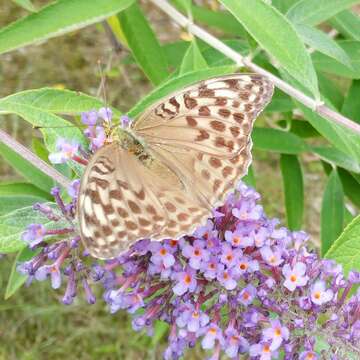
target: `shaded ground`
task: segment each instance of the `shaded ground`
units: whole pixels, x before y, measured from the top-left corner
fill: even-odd
[[[161,346],[153,346],[150,339],[141,334],[133,332],[126,316],[121,314],[109,315],[102,301],[93,306],[87,306],[80,301],[73,306],[67,307],[57,303],[62,293],[51,290],[49,284],[35,284],[28,288],[24,288],[14,297],[6,301],[2,300],[13,256],[0,260],[0,359],[96,359],[160,359]],[[100,81],[97,62],[106,63],[111,53],[111,46],[100,25],[89,27],[73,34],[52,40],[43,44],[0,56],[0,97],[19,91],[46,86],[56,86],[68,88],[96,95]],[[107,96],[109,103],[124,110],[128,108],[150,90],[150,86],[140,71],[134,66],[121,64],[124,54],[114,55],[107,87]],[[282,193],[282,183],[277,155],[260,152],[254,152],[254,164],[257,180],[257,190],[263,195],[263,203],[268,214],[285,220]],[[319,212],[324,179],[318,164],[313,163],[309,158],[304,157],[305,170],[306,218],[304,229],[318,238],[319,229]],[[0,117],[0,125],[25,144],[29,144],[33,136],[39,134],[23,121],[13,116]],[[0,18],[0,27],[25,13],[9,1],[1,5]],[[0,159],[0,179],[12,179],[17,178],[9,166]],[[172,30],[170,23],[158,13],[151,12],[159,27]],[[201,359],[195,349],[187,359]]]

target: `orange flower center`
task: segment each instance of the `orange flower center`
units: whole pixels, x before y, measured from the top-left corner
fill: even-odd
[[[191,282],[191,276],[189,275],[185,275],[184,281],[186,284],[190,284]]]
[[[238,237],[234,237],[233,239],[233,243],[236,245],[240,244],[241,239]]]
[[[199,318],[199,313],[196,311],[194,311],[192,315],[193,318]]]
[[[209,266],[209,268],[213,270],[214,268],[215,270],[215,264],[214,263],[210,263]]]
[[[315,299],[320,299],[321,295],[322,294],[318,291],[314,293],[314,295]]]
[[[276,257],[275,256],[271,256],[269,260],[270,263],[275,263],[276,261]]]
[[[247,264],[243,263],[242,262],[239,266],[241,270],[246,270],[247,268]]]
[[[210,328],[209,330],[209,334],[210,333],[213,335],[215,335],[217,331],[216,328]]]
[[[170,243],[171,246],[174,247],[177,245],[178,241],[176,240],[171,240]]]
[[[201,253],[199,249],[195,249],[194,251],[194,255],[197,256],[199,256]]]
[[[250,294],[248,292],[244,292],[243,296],[242,296],[244,300],[248,300],[250,298]]]
[[[161,255],[163,256],[167,254],[167,250],[165,248],[161,248],[160,252],[160,256]]]
[[[290,281],[295,282],[296,282],[297,278],[297,276],[293,274],[293,275],[290,276]]]
[[[306,357],[306,359],[311,360],[315,358],[314,354],[310,353],[308,353]]]
[[[224,272],[223,277],[226,281],[229,277],[228,273],[226,272]]]
[[[230,261],[233,259],[233,255],[232,254],[228,254],[226,257],[227,260]]]
[[[264,344],[263,351],[265,353],[269,353],[270,351],[270,346],[266,344],[265,346]]]
[[[275,331],[275,335],[277,336],[281,336],[281,329],[280,328],[276,328]]]

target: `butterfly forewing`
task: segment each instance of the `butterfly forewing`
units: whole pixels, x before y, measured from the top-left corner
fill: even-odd
[[[134,123],[131,130],[144,146],[151,161],[140,161],[135,154],[130,152],[117,143],[105,146],[94,155],[83,175],[79,198],[78,209],[81,237],[91,254],[99,258],[112,258],[127,250],[132,243],[142,238],[152,238],[158,240],[166,238],[178,238],[184,234],[189,233],[211,215],[212,208],[220,204],[239,179],[246,173],[251,160],[251,140],[250,135],[254,120],[270,100],[273,92],[273,85],[265,78],[259,75],[245,74],[235,74],[204,81],[173,94],[155,104],[142,114]]]

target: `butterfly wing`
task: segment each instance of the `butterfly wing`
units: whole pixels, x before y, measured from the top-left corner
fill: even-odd
[[[234,74],[224,77],[207,80],[191,86],[160,101],[145,111],[134,124],[133,131],[147,143],[154,156],[158,158],[182,180],[189,194],[201,202],[203,206],[212,207],[222,202],[227,192],[246,172],[251,160],[251,140],[250,135],[255,119],[271,99],[273,92],[273,84],[265,77],[255,74]]]
[[[113,258],[125,251],[138,239],[151,237],[155,239],[160,239],[172,237],[185,233],[192,225],[200,222],[209,215],[208,211],[195,202],[184,193],[183,185],[176,176],[168,168],[154,159],[145,166],[135,155],[124,149],[118,143],[113,143],[98,150],[89,163],[82,178],[79,195],[77,211],[78,215],[80,234],[85,246],[94,257],[105,259]]]

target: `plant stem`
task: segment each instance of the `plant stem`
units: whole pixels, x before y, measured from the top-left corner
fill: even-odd
[[[71,184],[71,181],[59,172],[37,156],[32,152],[24,146],[11,137],[7,133],[0,129],[0,142],[2,142],[14,151],[32,164],[45,174],[56,181],[60,185],[66,188]]]
[[[251,70],[268,78],[274,83],[274,85],[290,96],[314,111],[321,116],[333,122],[348,128],[349,129],[360,135],[360,125],[337,112],[333,111],[321,102],[310,97],[274,75],[255,64],[248,58],[242,56],[234,50],[218,39],[200,27],[194,24],[190,20],[177,10],[165,0],[150,0],[177,23],[188,30],[191,33],[236,62],[240,66],[245,66]]]

